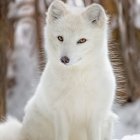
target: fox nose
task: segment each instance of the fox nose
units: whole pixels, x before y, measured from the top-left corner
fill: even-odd
[[[61,57],[61,62],[65,64],[69,63],[70,59],[66,56],[62,56],[64,57]]]

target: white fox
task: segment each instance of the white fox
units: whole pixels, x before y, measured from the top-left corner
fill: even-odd
[[[48,62],[44,70],[35,94],[26,106],[25,113],[26,113],[21,127],[17,135],[20,134],[20,138],[14,140],[111,140],[112,129],[113,121],[116,117],[114,113],[111,110],[112,105],[116,88],[115,78],[109,58],[108,53],[108,26],[107,21],[108,19],[103,8],[97,4],[93,4],[85,8],[70,8],[62,2],[58,0],[55,0],[49,8],[47,18],[47,25],[45,29],[45,45],[48,58]],[[8,139],[0,139],[1,140],[12,140],[7,138]]]

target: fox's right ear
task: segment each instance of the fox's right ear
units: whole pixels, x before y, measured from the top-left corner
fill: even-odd
[[[62,1],[58,0],[56,0],[53,2],[52,3],[49,8],[48,11],[48,15],[47,13],[48,17],[47,17],[49,21],[54,21],[62,17],[62,15],[63,17],[66,12],[67,11],[65,5]]]

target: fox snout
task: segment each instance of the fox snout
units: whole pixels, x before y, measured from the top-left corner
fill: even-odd
[[[64,57],[61,57],[60,61],[65,64],[69,63],[70,59],[66,56],[62,56]]]

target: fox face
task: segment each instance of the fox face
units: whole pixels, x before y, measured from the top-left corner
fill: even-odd
[[[55,0],[51,5],[48,11],[47,20],[47,27],[45,31],[46,32],[47,48],[48,60],[53,61],[66,66],[72,66],[80,64],[87,61],[88,59],[92,59],[94,55],[98,55],[96,54],[104,48],[101,47],[107,37],[106,38],[107,26],[107,17],[103,9],[100,5],[96,4],[93,4],[87,8],[81,9],[76,8],[71,10],[69,7],[62,2],[58,0]]]

